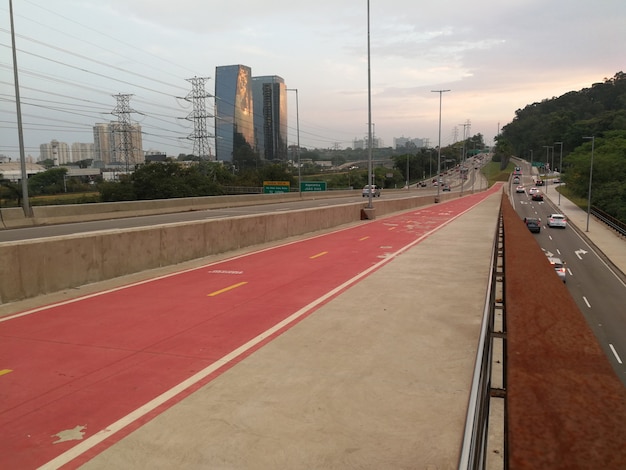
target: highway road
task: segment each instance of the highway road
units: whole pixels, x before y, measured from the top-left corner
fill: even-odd
[[[106,230],[119,230],[157,225],[250,215],[254,214],[273,213],[351,203],[365,202],[368,200],[360,195],[314,199],[309,198],[282,203],[261,204],[236,207],[228,207],[213,209],[134,217],[95,221],[0,230],[0,242],[6,242],[92,232]],[[423,188],[417,189],[413,186],[410,191],[402,190],[383,190],[381,198],[402,198],[429,195],[434,195],[436,190],[429,188]]]
[[[226,207],[214,209],[145,216],[53,225],[40,226],[0,230],[0,243],[50,237],[110,230],[119,230],[157,225],[250,215],[257,214],[283,212],[287,211],[330,206],[340,204],[366,202],[367,198],[363,197],[359,192],[352,196],[340,196],[332,198],[313,198],[309,197],[284,203],[267,203],[236,207]],[[402,189],[382,189],[381,197],[385,199],[398,199],[430,195],[434,197],[437,193],[437,188],[431,186],[424,188],[412,185],[410,190]],[[481,190],[485,184],[482,177],[473,179],[477,176],[475,172],[470,172],[469,179],[462,185],[458,175],[444,178],[451,184],[451,192],[457,192],[466,195],[476,190]]]
[[[540,217],[542,222],[540,233],[533,234],[542,250],[548,255],[552,255],[559,258],[566,263],[567,272],[566,281],[567,288],[596,336],[620,379],[626,386],[626,308],[626,284],[618,273],[612,269],[571,225],[564,229],[546,227],[550,213],[559,213],[558,207],[546,197],[543,201],[532,201],[528,191],[533,185],[533,179],[530,175],[530,169],[527,162],[523,174],[522,182],[525,188],[525,193],[516,193],[514,184],[511,188],[511,201],[520,217]],[[547,191],[555,191],[554,186],[548,186]],[[539,186],[542,192],[546,193],[546,187]]]

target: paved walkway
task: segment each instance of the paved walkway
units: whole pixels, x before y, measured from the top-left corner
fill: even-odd
[[[83,465],[84,469],[135,468],[297,469],[394,468],[452,469],[457,467],[462,438],[501,195],[495,194],[314,312],[307,318],[205,386]]]

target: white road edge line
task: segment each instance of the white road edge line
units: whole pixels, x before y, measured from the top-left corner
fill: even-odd
[[[586,297],[584,296],[583,295],[583,299],[586,304],[588,308],[591,308],[591,306]]]

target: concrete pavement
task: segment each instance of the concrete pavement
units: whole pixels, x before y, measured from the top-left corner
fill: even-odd
[[[487,282],[501,195],[495,194],[312,313],[307,318],[205,386],[81,466],[86,469],[131,468],[215,468],[219,469],[316,468],[402,468],[453,469],[458,463]]]

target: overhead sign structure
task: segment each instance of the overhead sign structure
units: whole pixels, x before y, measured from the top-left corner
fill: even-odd
[[[300,190],[303,192],[311,192],[326,191],[327,187],[327,183],[322,181],[323,182],[301,182],[300,185]]]
[[[287,181],[263,181],[263,194],[278,193],[286,193],[290,192],[290,183]]]

